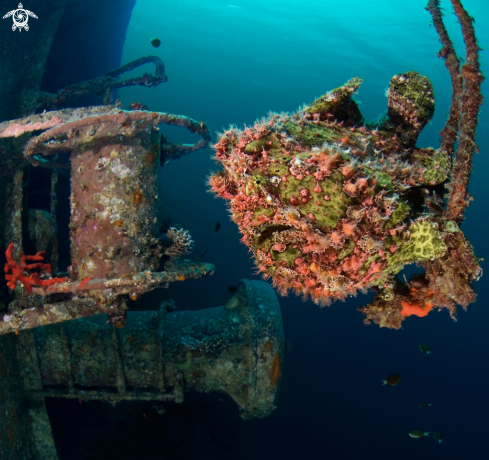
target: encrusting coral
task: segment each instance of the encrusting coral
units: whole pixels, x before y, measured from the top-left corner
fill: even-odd
[[[476,299],[470,284],[480,276],[481,271],[470,245],[459,228],[468,199],[467,186],[473,151],[482,76],[472,61],[470,69],[461,72],[464,82],[462,108],[449,121],[461,116],[460,136],[465,136],[452,160],[455,139],[445,139],[452,130],[443,130],[445,141],[439,150],[415,147],[417,137],[434,113],[433,88],[428,79],[412,71],[392,77],[388,92],[388,117],[377,125],[365,122],[353,97],[362,81],[357,77],[293,113],[271,113],[243,131],[234,127],[223,133],[215,146],[216,158],[225,169],[210,176],[210,184],[214,192],[230,202],[231,215],[243,234],[242,242],[253,251],[259,271],[266,277],[272,277],[274,286],[283,294],[291,290],[324,305],[372,287],[378,292],[372,304],[362,309],[367,324],[373,321],[384,327],[399,328],[406,315],[426,316],[433,307],[447,307],[454,319],[456,303],[465,306]],[[406,264],[422,263],[427,272],[404,285],[395,276]],[[473,37],[473,29],[467,22],[466,13],[457,0],[452,0],[467,42]],[[443,203],[444,186],[451,192],[446,210]],[[470,122],[464,119],[464,109],[472,114]],[[439,12],[437,2],[432,0],[429,6]],[[479,81],[478,89],[466,79]],[[469,44],[467,48],[477,63]]]

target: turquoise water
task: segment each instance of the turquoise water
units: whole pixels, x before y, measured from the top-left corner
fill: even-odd
[[[489,318],[487,285],[484,278],[475,286],[479,300],[466,312],[460,311],[458,324],[451,321],[446,311],[404,321],[402,331],[393,331],[364,326],[357,308],[368,303],[371,296],[362,296],[322,309],[293,297],[281,299],[286,338],[294,344],[294,351],[287,359],[281,399],[277,411],[268,419],[240,424],[228,458],[286,459],[307,458],[347,459],[392,457],[401,458],[487,459],[486,431],[489,402],[486,386],[489,347],[487,343]],[[241,127],[271,111],[291,111],[357,75],[365,81],[356,100],[361,102],[360,109],[367,118],[374,119],[387,110],[386,87],[393,74],[414,70],[429,77],[435,88],[436,114],[417,142],[419,146],[439,147],[439,131],[443,127],[451,95],[450,80],[442,60],[436,57],[440,45],[424,0],[400,1],[232,1],[173,1],[138,0],[128,28],[122,62],[126,62],[143,54],[156,54],[164,60],[169,81],[157,89],[131,88],[119,92],[126,107],[133,99],[149,103],[152,110],[181,114],[204,121],[215,133],[235,124]],[[243,278],[254,278],[253,263],[226,211],[225,203],[207,193],[206,175],[217,168],[208,149],[180,159],[164,168],[161,187],[165,211],[191,232],[196,242],[195,255],[209,247],[205,259],[217,265],[215,277],[195,282],[196,290],[201,289],[197,302],[196,292],[177,285],[170,291],[178,304],[208,307],[223,304],[228,297],[225,287]],[[487,192],[488,110],[482,107],[477,141],[482,154],[476,156],[470,189],[475,198],[467,213],[463,229],[479,257],[487,256]],[[463,5],[476,20],[475,27],[481,48],[489,48],[489,1],[466,0]],[[446,26],[459,53],[463,52],[462,38],[448,1],[444,1]],[[412,439],[407,434],[413,429],[444,432],[445,442],[439,446],[431,439]],[[394,371],[403,374],[402,386],[381,388],[380,381]],[[167,131],[175,140],[186,141],[193,139],[176,129]],[[419,352],[419,343],[429,343],[433,353],[426,357]],[[482,73],[489,75],[487,52],[481,52]],[[424,412],[416,407],[422,401],[433,401],[433,407]],[[152,37],[161,38],[161,47],[155,50],[149,43]],[[219,234],[212,234],[216,219],[223,223]]]

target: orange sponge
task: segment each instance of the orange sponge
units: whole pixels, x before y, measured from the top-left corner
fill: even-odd
[[[417,300],[412,303],[408,303],[410,302],[404,300],[400,302],[402,306],[401,313],[402,316],[407,317],[413,315],[420,317],[424,317],[428,315],[428,313],[433,309],[433,304],[425,302],[423,308]]]

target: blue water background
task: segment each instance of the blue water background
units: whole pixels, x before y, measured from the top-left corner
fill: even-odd
[[[474,285],[479,299],[465,312],[461,310],[456,324],[444,309],[425,318],[408,318],[399,332],[365,325],[357,308],[370,302],[372,295],[360,296],[322,308],[293,296],[280,299],[286,337],[295,347],[287,357],[281,397],[274,415],[266,419],[242,423],[232,459],[285,459],[434,458],[475,460],[489,458],[487,442],[489,335],[488,274]],[[228,128],[231,123],[241,127],[273,111],[290,111],[358,75],[364,82],[357,97],[363,115],[373,119],[387,110],[385,91],[392,76],[413,69],[430,78],[435,90],[436,110],[432,122],[423,132],[417,145],[439,147],[439,133],[446,119],[451,93],[450,80],[442,60],[436,57],[440,45],[424,0],[326,1],[179,0],[170,1],[138,0],[128,30],[122,63],[149,53],[164,59],[169,81],[156,89],[128,88],[119,92],[126,107],[132,99],[149,103],[152,110],[181,114],[205,122],[213,133]],[[223,304],[229,297],[226,287],[244,278],[256,278],[253,262],[228,214],[225,202],[207,192],[206,176],[219,168],[211,158],[211,148],[189,155],[168,165],[162,172],[161,195],[165,213],[180,222],[196,240],[194,258],[208,246],[204,259],[217,265],[216,274],[210,278],[182,283],[158,294],[161,299],[172,296],[181,308],[206,308]],[[474,173],[469,187],[475,199],[468,210],[463,229],[479,257],[488,257],[488,111],[487,102],[481,113],[477,140],[481,153],[474,158]],[[464,5],[474,18],[480,46],[489,50],[489,1],[465,0]],[[458,51],[463,52],[461,33],[448,1],[444,0],[446,25]],[[432,439],[412,439],[407,434],[414,429],[443,432],[445,440],[440,446]],[[400,373],[404,380],[395,388],[381,387],[381,381],[394,372]],[[164,130],[175,140],[187,142],[197,139],[177,128]],[[488,54],[483,51],[480,56],[484,75],[489,76]],[[419,343],[427,343],[433,351],[428,357],[419,352]],[[432,401],[434,407],[423,411],[415,406],[424,401]],[[159,50],[149,44],[153,36],[162,39]],[[215,220],[222,222],[221,231],[213,233]],[[146,301],[156,302],[155,294]]]

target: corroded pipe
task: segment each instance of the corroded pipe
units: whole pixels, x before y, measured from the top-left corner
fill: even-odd
[[[264,282],[243,280],[242,285],[225,306],[197,311],[166,312],[165,304],[156,312],[129,312],[125,329],[116,329],[104,315],[22,331],[17,335],[12,334],[0,336],[0,427],[0,457],[14,460],[28,458],[58,460],[44,397],[74,398],[86,401],[95,399],[116,403],[120,401],[151,400],[182,402],[186,391],[221,392],[229,394],[241,408],[241,418],[267,417],[275,408],[282,378],[284,343],[282,323],[278,300],[272,288]]]
[[[436,30],[443,46],[438,56],[443,57],[451,78],[453,91],[449,117],[442,132],[442,147],[452,156],[454,149],[454,144],[458,139],[458,145],[455,155],[455,160],[452,173],[453,177],[451,182],[448,186],[450,193],[448,203],[444,213],[444,219],[455,221],[458,225],[462,222],[465,210],[471,200],[467,190],[472,166],[472,158],[475,150],[479,150],[475,140],[479,112],[483,99],[481,91],[481,85],[484,79],[480,70],[479,57],[479,49],[473,24],[474,19],[470,17],[459,0],[451,0],[452,6],[461,26],[466,52],[465,63],[460,69],[460,62],[456,55],[451,41],[443,23],[439,0],[430,0],[426,9],[431,13]]]
[[[56,324],[23,332],[18,336],[28,353],[18,353],[27,390],[37,392],[45,396],[115,401],[144,399],[182,402],[185,392],[192,390],[203,392],[223,392],[229,394],[242,409],[241,416],[246,419],[268,416],[275,409],[281,380],[284,354],[284,342],[281,316],[278,301],[272,288],[265,282],[243,280],[242,285],[225,306],[196,311],[181,311],[166,313],[165,304],[156,312],[128,312],[125,328],[117,329],[108,321],[106,315],[98,315],[80,320]]]

